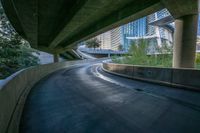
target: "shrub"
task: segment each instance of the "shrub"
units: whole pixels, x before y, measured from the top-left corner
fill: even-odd
[[[6,77],[19,70],[28,67],[33,66],[38,64],[39,60],[39,59],[31,53],[35,52],[37,52],[36,51],[30,48],[29,44],[24,41],[20,36],[17,35],[9,39],[1,38],[0,39],[0,79],[6,78]]]
[[[131,46],[130,47],[128,56],[124,56],[123,58],[119,59],[114,58],[113,62],[126,64],[143,65],[150,66],[167,67],[172,67],[172,47],[166,44],[163,44],[162,47],[156,47],[154,53],[151,53],[151,51],[149,47],[149,44],[147,40],[142,39],[136,42],[133,42]]]
[[[197,53],[196,56],[196,63],[199,64],[200,64],[200,53]]]

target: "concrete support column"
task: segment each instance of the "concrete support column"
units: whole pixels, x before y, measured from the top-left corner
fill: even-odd
[[[175,42],[173,52],[173,67],[176,68],[194,68],[195,64],[196,45],[198,21],[198,15],[185,15],[187,16],[183,16],[175,20],[175,38],[174,36]]]
[[[59,61],[59,54],[54,54],[54,63],[60,62]]]

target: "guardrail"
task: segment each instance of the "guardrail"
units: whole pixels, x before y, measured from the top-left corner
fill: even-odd
[[[77,49],[83,52],[85,52],[91,54],[126,54],[129,52],[125,51],[116,51],[108,49],[100,49],[86,48],[81,48]]]
[[[129,78],[139,80],[151,82],[176,87],[193,90],[200,91],[200,70],[192,69],[184,69],[166,68],[148,67],[138,66],[121,64],[109,63],[103,63],[103,69],[108,72],[114,74]]]
[[[24,105],[26,98],[34,84],[49,74],[58,70],[80,64],[81,63],[88,63],[92,61],[98,61],[96,60],[83,60],[81,61],[75,61],[56,63],[43,65],[29,68],[16,73],[13,75],[7,78],[0,87],[0,133],[18,133],[19,131],[19,126],[21,115]]]

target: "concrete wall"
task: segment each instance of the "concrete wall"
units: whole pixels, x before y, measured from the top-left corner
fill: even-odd
[[[96,61],[94,60],[85,60],[81,61],[76,61],[66,62],[51,64],[43,65],[26,69],[19,72],[18,72],[10,77],[8,77],[0,87],[0,133],[18,133],[19,124],[24,104],[27,96],[29,92],[35,83],[36,83],[44,77],[53,72],[57,70],[75,65],[82,63],[88,63],[86,62]]]
[[[147,67],[137,66],[121,64],[107,63],[103,63],[103,66],[104,70],[113,74],[115,74],[133,79],[136,79],[151,82],[178,87],[186,89],[190,89],[200,91],[200,70],[190,69],[181,69],[167,68]]]
[[[47,52],[38,51],[39,54],[35,53],[33,53],[35,56],[39,58],[39,63],[42,64],[46,64],[53,63],[54,62],[54,58],[52,54],[46,53]]]

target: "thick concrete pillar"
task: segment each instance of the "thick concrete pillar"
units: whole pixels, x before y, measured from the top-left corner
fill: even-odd
[[[173,67],[176,68],[194,68],[195,64],[196,45],[198,21],[198,15],[192,14],[193,15],[188,15],[180,17],[175,20],[175,35],[174,39],[175,42],[173,52]]]
[[[60,62],[59,61],[59,54],[54,54],[54,63]]]

